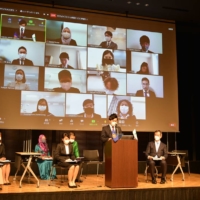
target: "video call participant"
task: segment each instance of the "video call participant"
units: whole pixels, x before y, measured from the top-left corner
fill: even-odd
[[[156,97],[155,93],[149,89],[150,83],[149,79],[145,77],[143,77],[141,83],[142,81],[142,86],[143,90],[138,90],[135,95],[135,96],[142,97]]]
[[[69,60],[69,56],[68,53],[64,52],[62,52],[59,57],[60,59],[61,64],[59,66],[60,68],[73,69],[75,69],[73,67],[68,64]]]
[[[129,101],[125,99],[121,100],[120,100],[117,105],[117,110],[118,118],[121,119],[126,119],[126,123],[131,124],[135,129],[136,123],[136,117],[137,116],[133,115],[133,107],[130,101]]]
[[[105,92],[107,94],[114,94],[114,92],[118,89],[119,85],[119,84],[116,78],[109,77],[104,80]]]
[[[62,23],[61,30],[61,38],[60,38],[56,40],[54,40],[55,42],[61,44],[66,45],[70,45],[77,46],[77,44],[75,40],[73,39],[72,38],[71,30],[67,27],[63,27],[63,25]]]
[[[148,63],[144,62],[143,62],[140,67],[140,70],[136,72],[138,73],[136,74],[148,74],[146,75],[151,74],[149,72]]]
[[[140,37],[140,43],[142,50],[141,48],[140,52],[153,53],[153,52],[149,50],[150,42],[150,40],[148,36],[144,35]]]
[[[69,134],[65,133],[63,133],[62,137],[62,141],[61,143],[57,145],[55,153],[55,158],[58,162],[58,165],[64,167],[68,170],[68,184],[69,188],[77,188],[77,186],[75,183],[75,181],[77,177],[79,170],[79,163],[75,162],[70,162],[72,159],[72,161],[76,159],[75,158],[73,151],[73,145],[70,143]]]
[[[97,66],[98,71],[99,70],[110,71],[119,71],[120,67],[120,65],[116,64],[114,64],[114,54],[109,50],[105,50],[102,55],[102,64]]]
[[[16,69],[15,76],[15,81],[8,84],[7,86],[9,89],[24,90],[30,90],[29,86],[30,85],[26,84],[26,77],[24,71],[22,69],[18,69],[17,71]]]
[[[147,160],[147,164],[149,167],[152,178],[152,184],[156,184],[157,183],[155,175],[155,165],[160,165],[161,167],[161,174],[162,172],[161,180],[160,184],[164,184],[166,181],[165,176],[166,178],[167,166],[166,160],[168,156],[167,152],[167,148],[165,144],[161,142],[162,134],[163,133],[159,130],[156,130],[154,133],[154,141],[148,143],[145,154],[146,154]],[[156,158],[160,158],[162,160],[156,160]]]
[[[71,87],[72,83],[72,77],[70,71],[66,70],[63,70],[58,73],[58,77],[61,87],[53,88],[54,91],[57,92],[75,93],[80,93],[79,89],[77,88]]]
[[[12,64],[19,65],[23,65],[32,66],[34,65],[32,61],[26,58],[27,54],[27,49],[24,47],[22,46],[18,48],[18,52],[19,58],[12,61]]]
[[[25,33],[25,29],[27,24],[27,22],[23,19],[19,21],[19,29],[18,30],[14,32],[14,39],[22,39],[26,38],[26,34],[28,33]],[[29,37],[30,39],[30,36]]]
[[[10,163],[4,163],[4,164],[1,171],[0,172],[2,171],[2,175],[1,173],[3,181],[1,179],[0,181],[0,187],[2,190],[2,184],[5,185],[11,185],[10,181],[9,183],[10,167]],[[2,142],[2,135],[0,131],[0,161],[2,161],[6,160],[6,157],[5,146]],[[1,178],[1,175],[0,177]]]
[[[83,104],[83,108],[84,112],[79,114],[78,113],[78,117],[91,118],[96,119],[97,121],[101,119],[101,115],[95,113],[94,110],[94,101],[90,99],[86,99],[85,101],[84,99],[82,106]]]
[[[35,147],[35,152],[41,153],[42,155],[37,158],[37,164],[39,169],[40,177],[41,179],[46,180],[50,179],[50,173],[53,161],[51,160],[53,159],[50,155],[50,153],[48,145],[46,141],[46,139],[45,135],[41,134],[38,139],[38,143]],[[56,177],[56,172],[55,168],[52,169],[54,169],[52,173],[52,178],[55,179]]]
[[[70,132],[69,135],[70,139],[70,143],[72,143],[73,147],[73,152],[75,156],[75,158],[79,158],[80,157],[78,143],[75,139],[76,139],[75,134],[74,132]],[[80,178],[81,174],[82,164],[83,164],[80,160],[79,171],[77,177],[75,181],[78,182],[83,182]]]
[[[105,39],[106,41],[101,42],[100,46],[103,48],[113,49],[117,49],[118,47],[118,45],[112,41],[112,36],[113,36],[112,32],[108,31],[107,31],[103,34],[105,35]]]
[[[48,104],[46,100],[46,99],[43,98],[39,100],[37,104],[37,111],[31,113],[34,114],[41,116],[51,116],[49,117],[55,116],[49,112],[49,109]]]

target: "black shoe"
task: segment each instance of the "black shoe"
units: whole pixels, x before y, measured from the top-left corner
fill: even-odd
[[[82,182],[84,181],[80,179],[76,179],[75,182],[83,183]]]
[[[152,184],[157,184],[157,183],[156,179],[152,179]]]
[[[161,180],[160,184],[165,184],[166,181],[165,178],[161,178]]]

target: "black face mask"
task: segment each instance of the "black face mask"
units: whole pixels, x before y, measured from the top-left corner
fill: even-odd
[[[88,114],[93,114],[94,112],[94,108],[84,108],[85,113]]]
[[[103,61],[104,63],[109,65],[114,64],[114,63],[113,59],[103,59]]]

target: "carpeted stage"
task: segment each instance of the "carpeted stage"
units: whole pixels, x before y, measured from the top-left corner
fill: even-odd
[[[40,180],[40,186],[38,189],[35,180],[32,176],[29,180],[27,176],[25,177],[22,184],[22,188],[19,188],[19,176],[16,181],[11,182],[11,186],[3,186],[3,188],[0,192],[0,200],[66,200],[129,200],[200,200],[200,174],[190,174],[192,175],[185,174],[185,181],[182,181],[182,174],[175,174],[173,183],[170,180],[170,174],[167,175],[167,182],[163,185],[159,184],[159,179],[157,179],[158,183],[154,186],[150,181],[146,184],[145,177],[142,173],[138,175],[138,188],[124,188],[110,189],[104,185],[104,175],[99,174],[98,178],[96,175],[87,175],[82,177],[83,182],[78,184],[78,188],[72,189],[68,188],[66,180],[63,184],[60,181],[60,177],[53,182],[51,182],[51,186],[48,186],[49,181]],[[13,177],[10,177],[10,180],[13,180]]]

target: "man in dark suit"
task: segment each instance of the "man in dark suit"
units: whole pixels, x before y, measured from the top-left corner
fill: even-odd
[[[32,66],[34,65],[32,61],[26,58],[27,54],[27,49],[24,47],[22,46],[18,48],[18,53],[19,57],[18,59],[14,59],[12,62],[12,64],[19,65],[23,65]]]
[[[106,142],[112,140],[112,138],[115,142],[118,136],[118,134],[121,134],[122,132],[121,127],[117,126],[118,121],[118,117],[117,114],[114,113],[109,116],[109,124],[103,127],[102,126],[101,138],[104,147],[103,148],[103,159],[105,162],[105,156],[104,152],[105,144]]]
[[[154,92],[149,89],[150,82],[148,78],[144,77],[141,82],[142,82],[142,86],[143,90],[138,90],[135,95],[135,96],[142,97],[148,97],[146,98],[150,97],[154,97],[155,98],[156,96]]]
[[[84,112],[79,114],[78,113],[78,117],[91,118],[96,119],[94,120],[100,121],[101,117],[101,115],[94,113],[94,104],[93,100],[89,99],[87,99],[83,101],[83,108]]]
[[[142,50],[141,48],[140,52],[153,53],[153,52],[149,50],[150,42],[150,40],[148,36],[144,35],[140,37],[140,43]]]
[[[77,88],[71,87],[72,83],[72,77],[70,71],[66,70],[62,70],[58,73],[58,77],[61,87],[53,88],[53,91],[58,92],[73,93],[80,93],[80,90]]]
[[[167,170],[167,166],[166,159],[168,155],[167,152],[167,148],[165,144],[160,141],[160,140],[162,137],[162,133],[160,130],[156,130],[154,133],[154,141],[148,143],[145,154],[146,154],[147,160],[147,164],[149,167],[152,178],[152,183],[155,184],[157,183],[154,173],[155,173],[155,165],[160,165],[161,167],[161,169],[162,175],[160,184],[164,184],[166,181],[165,179]]]
[[[107,30],[104,34],[105,36],[105,40],[107,41],[101,42],[100,46],[103,48],[113,49],[117,49],[118,47],[118,45],[112,41],[112,36],[113,36],[112,32],[108,31]]]
[[[75,69],[73,67],[68,64],[69,60],[69,56],[68,53],[64,52],[62,52],[59,57],[60,59],[61,64],[59,66],[60,68],[73,69]]]

